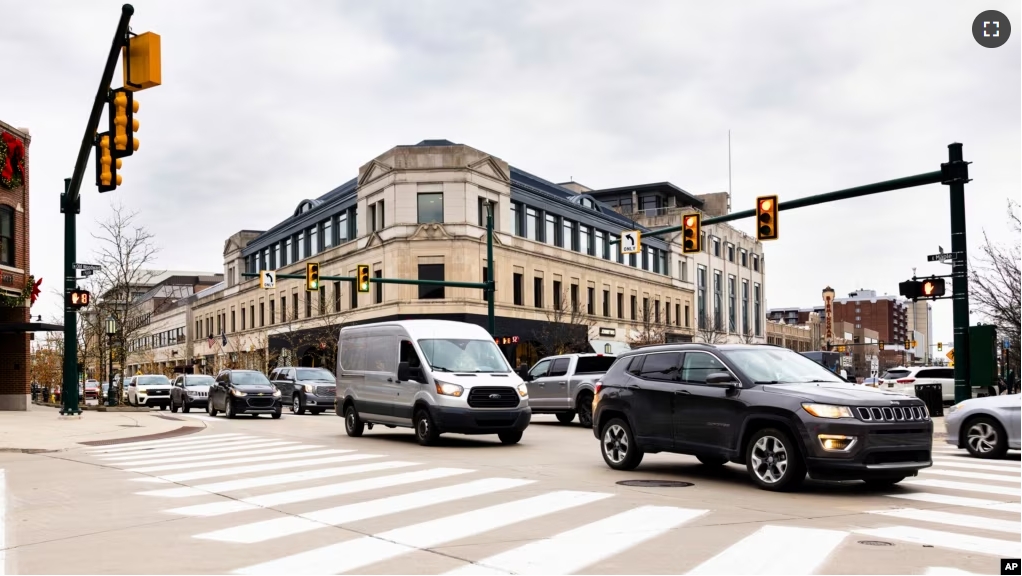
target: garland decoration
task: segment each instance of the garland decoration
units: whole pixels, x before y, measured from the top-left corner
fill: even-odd
[[[0,184],[9,189],[20,187],[24,181],[24,169],[25,149],[23,141],[8,132],[0,132]]]
[[[35,287],[34,276],[29,276],[29,277],[25,285],[20,294],[16,295],[9,295],[4,293],[0,293],[0,307],[21,307],[26,301],[31,299],[33,295],[33,288]]]

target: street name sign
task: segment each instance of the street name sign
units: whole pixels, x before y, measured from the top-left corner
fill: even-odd
[[[958,259],[961,252],[941,252],[943,253],[928,255],[927,259],[928,262],[934,262],[941,261],[954,260]]]
[[[641,232],[636,230],[632,231],[626,231],[621,234],[621,252],[624,254],[634,254],[640,252],[641,248]]]
[[[101,270],[101,266],[92,264],[80,263],[74,263],[73,268],[79,270],[93,270],[91,271]]]

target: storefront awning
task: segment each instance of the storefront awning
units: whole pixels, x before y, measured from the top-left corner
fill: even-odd
[[[630,347],[627,343],[613,340],[590,340],[590,345],[595,353],[619,355],[632,349]]]
[[[27,323],[0,323],[0,333],[19,333],[46,332],[63,331],[65,326],[39,322],[31,322]]]

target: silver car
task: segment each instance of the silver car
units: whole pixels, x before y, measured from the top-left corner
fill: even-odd
[[[980,458],[1001,458],[1010,449],[1020,449],[1020,407],[1022,407],[1022,394],[1011,394],[969,399],[950,407],[945,417],[945,424],[947,435],[946,442],[960,448],[965,448],[972,456]]]

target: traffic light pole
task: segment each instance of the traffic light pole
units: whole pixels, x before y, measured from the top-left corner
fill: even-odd
[[[65,190],[61,197],[61,211],[64,215],[64,338],[64,350],[62,384],[62,415],[81,414],[78,390],[77,309],[68,306],[68,294],[76,288],[77,277],[74,265],[76,258],[76,217],[80,210],[80,189],[104,105],[107,100],[109,89],[121,50],[124,45],[133,8],[130,4],[124,4],[92,108],[71,179],[65,179]]]
[[[956,253],[952,263],[953,289],[954,353],[955,403],[971,398],[972,392],[969,382],[970,364],[968,278],[966,228],[964,185],[968,182],[968,164],[963,159],[962,144],[954,143],[949,146],[949,162],[941,166],[946,175],[942,182],[950,187],[950,204],[951,250]]]
[[[487,206],[487,273],[485,293],[487,295],[488,311],[488,327],[491,337],[495,337],[495,293],[493,259],[493,203],[488,201]]]

